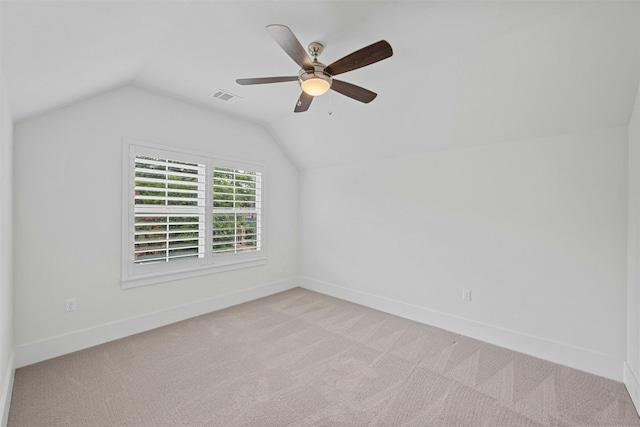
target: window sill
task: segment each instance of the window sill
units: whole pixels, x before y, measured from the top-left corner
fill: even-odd
[[[161,272],[156,273],[135,275],[136,276],[123,277],[121,281],[123,289],[127,289],[137,287],[164,282],[178,280],[205,275],[247,268],[263,265],[267,262],[266,258],[254,258],[254,259],[232,262],[216,265],[204,266],[181,271]]]

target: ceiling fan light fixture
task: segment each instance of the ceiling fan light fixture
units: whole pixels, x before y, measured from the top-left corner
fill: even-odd
[[[331,77],[321,72],[316,72],[306,71],[300,74],[299,82],[301,87],[304,92],[311,96],[319,96],[324,94],[330,89],[332,80],[331,81]]]
[[[289,27],[279,24],[272,24],[265,27],[280,46],[300,68],[298,76],[282,76],[251,78],[237,79],[236,82],[241,85],[267,84],[271,83],[288,82],[298,80],[302,92],[294,109],[294,114],[307,111],[314,97],[322,95],[331,89],[343,95],[363,103],[368,103],[375,99],[377,94],[369,90],[341,80],[333,80],[333,76],[358,69],[372,64],[392,56],[393,51],[389,43],[384,40],[371,44],[349,54],[327,66],[316,60],[325,47],[319,42],[311,42],[308,47],[309,55]]]

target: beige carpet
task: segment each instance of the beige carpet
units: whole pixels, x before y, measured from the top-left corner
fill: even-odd
[[[17,369],[8,426],[385,426],[456,426],[619,425],[640,426],[639,421],[624,385],[340,300],[298,288],[286,292],[30,366]]]

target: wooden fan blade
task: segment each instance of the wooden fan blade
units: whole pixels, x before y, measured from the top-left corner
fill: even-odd
[[[285,82],[294,81],[298,81],[298,76],[282,76],[278,77],[271,77],[253,78],[237,79],[236,82],[241,85],[246,85],[263,84]]]
[[[305,92],[303,91],[297,102],[295,107],[294,112],[298,113],[299,112],[303,112],[307,111],[313,99],[313,96],[309,95]]]
[[[339,80],[333,79],[331,89],[353,99],[364,103],[368,103],[376,98],[377,94],[359,86]]]
[[[313,70],[314,68],[312,61],[304,48],[295,36],[289,27],[277,24],[276,24],[266,26],[267,29],[275,40],[290,57],[302,68],[306,70]]]
[[[393,52],[389,43],[383,40],[382,40],[352,53],[334,62],[325,68],[325,72],[333,76],[360,68],[382,60],[392,56]]]

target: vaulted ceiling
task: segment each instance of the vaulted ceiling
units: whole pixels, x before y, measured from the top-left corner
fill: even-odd
[[[424,1],[255,1],[1,1],[2,69],[13,115],[16,121],[130,83],[262,124],[301,169],[424,152],[525,139],[628,124],[640,77],[640,1],[470,1],[466,2]],[[344,80],[374,91],[379,95],[371,104],[363,104],[332,91],[315,99],[306,113],[292,112],[301,90],[296,82],[240,87],[235,78],[296,75],[299,69],[264,28],[273,23],[289,25],[305,48],[312,40],[322,42],[326,48],[319,59],[327,64],[382,38],[393,46],[393,57],[339,76]],[[243,99],[232,104],[213,99],[210,95],[221,88]]]

